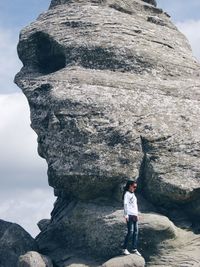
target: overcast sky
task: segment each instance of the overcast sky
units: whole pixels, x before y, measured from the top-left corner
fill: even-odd
[[[48,185],[46,172],[47,166],[44,160],[37,155],[37,148],[36,135],[30,127],[29,112],[27,101],[25,97],[13,82],[14,76],[21,69],[21,64],[17,57],[16,48],[20,29],[36,19],[39,14],[48,8],[50,0],[14,0],[10,1],[4,0],[0,0],[0,218],[6,220],[19,223],[21,225],[34,236],[38,233],[36,223],[43,218],[48,218],[54,202],[53,191]],[[193,50],[194,55],[200,60],[200,11],[200,0],[158,0],[158,5],[170,14],[173,20],[181,31],[188,37]]]

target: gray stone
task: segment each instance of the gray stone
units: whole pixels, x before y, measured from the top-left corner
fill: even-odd
[[[113,204],[113,206],[107,206],[97,200],[96,204],[92,203],[85,203],[81,202],[77,203],[70,203],[64,210],[62,203],[58,203],[60,207],[55,207],[56,211],[52,217],[52,222],[45,231],[39,234],[36,239],[38,243],[40,251],[49,251],[51,258],[55,258],[50,254],[61,246],[66,251],[78,251],[80,250],[88,255],[94,256],[97,258],[107,259],[122,254],[122,246],[126,231],[126,224],[123,215],[123,211],[120,207]],[[177,238],[177,231],[175,226],[171,223],[167,217],[154,213],[142,213],[140,216],[140,221],[139,225],[140,229],[140,234],[139,238],[140,249],[145,257],[149,257],[154,251],[158,251],[161,242],[172,239]]]
[[[29,101],[31,112],[32,127],[38,135],[38,153],[47,160],[49,184],[70,198],[77,197],[82,200],[93,199],[102,195],[109,197],[111,191],[117,199],[119,190],[126,179],[137,176],[139,168],[143,166],[140,178],[145,181],[144,189],[147,198],[156,203],[161,199],[161,204],[166,206],[180,204],[191,208],[199,195],[199,185],[198,172],[199,160],[198,153],[200,140],[198,132],[199,104],[199,66],[192,56],[191,50],[186,39],[176,28],[165,14],[157,8],[149,6],[141,1],[108,1],[100,3],[81,2],[77,5],[76,1],[67,1],[63,6],[58,5],[41,15],[36,22],[22,30],[18,47],[18,52],[24,66],[15,80],[22,89]],[[162,21],[164,26],[148,22],[147,17]],[[176,40],[170,37],[176,35]]]
[[[85,252],[78,250],[77,249],[73,251],[66,248],[65,245],[61,247],[56,246],[52,247],[51,248],[49,251],[49,245],[48,248],[48,254],[51,259],[53,259],[53,264],[57,267],[100,267],[102,263],[102,260],[96,259],[93,257],[88,256]]]
[[[33,251],[29,251],[29,252],[25,254],[20,256],[18,262],[18,267],[53,267],[53,265],[50,259],[46,256],[42,255],[37,252]]]
[[[159,251],[159,255],[160,253],[159,259],[155,253],[151,255],[150,259],[148,262],[149,266],[153,267],[157,266],[168,267],[175,267],[186,266],[191,267],[195,266],[196,267],[200,266],[200,259],[199,252],[200,240],[199,236],[192,233],[193,232],[181,230],[179,228],[179,238],[170,241],[170,243],[163,243],[160,248]]]
[[[139,189],[142,198],[150,202],[143,210],[145,221],[141,226],[141,249],[149,266],[172,264],[180,266],[187,262],[189,267],[195,262],[199,264],[198,248],[199,244],[198,238],[192,232],[188,233],[177,228],[164,216],[152,214],[151,206],[157,211],[168,215],[178,226],[199,225],[200,215],[200,159],[199,155],[200,147],[199,105],[200,95],[200,87],[199,64],[193,56],[187,40],[177,29],[165,12],[156,6],[156,1],[124,0],[88,0],[80,1],[53,0],[48,11],[41,14],[37,20],[21,31],[18,47],[18,54],[24,66],[16,76],[15,81],[29,100],[31,115],[31,126],[38,135],[38,154],[47,160],[49,185],[53,187],[58,198],[52,213],[52,220],[37,238],[40,248],[52,253],[53,248],[58,249],[79,246],[80,251],[86,243],[89,252],[102,257],[112,257],[119,253],[119,244],[123,236],[122,231],[123,226],[121,208],[110,202],[121,201],[121,190],[127,179],[138,177]],[[181,210],[184,215],[170,216],[167,210]],[[180,224],[180,218],[188,218],[186,223]],[[79,229],[79,217],[83,223]],[[118,234],[114,235],[113,228]],[[109,243],[112,237],[113,244]],[[91,223],[95,224],[89,229]],[[146,248],[151,243],[150,249]],[[71,217],[66,216],[71,213]]]
[[[61,5],[66,4],[70,2],[70,0],[52,0],[51,3],[50,8],[52,8],[58,5]],[[152,5],[157,6],[157,4],[156,0],[141,0],[147,3]],[[99,3],[108,2],[104,0],[94,0],[90,2],[96,3],[94,2]]]
[[[41,220],[37,223],[37,224],[40,230],[43,231],[45,230],[50,223],[50,220],[48,219],[43,219]]]
[[[147,21],[151,22],[158,25],[164,26],[165,24],[165,22],[163,20],[156,16],[149,16],[147,19]]]
[[[157,4],[156,0],[142,0],[145,2],[149,4],[151,4],[155,6],[157,6]]]
[[[0,266],[5,267],[13,267],[17,266],[18,257],[22,254],[23,254],[30,250],[35,250],[37,249],[37,245],[34,239],[20,226],[14,223],[7,222],[2,220],[0,220]]]
[[[145,262],[143,258],[140,256],[139,256],[132,254],[133,255],[126,256],[122,256],[116,257],[112,259],[109,260],[102,265],[102,267],[143,267],[145,266]]]

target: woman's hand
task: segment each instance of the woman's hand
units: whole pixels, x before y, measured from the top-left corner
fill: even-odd
[[[126,216],[124,216],[127,223],[129,220],[129,216],[127,214]]]

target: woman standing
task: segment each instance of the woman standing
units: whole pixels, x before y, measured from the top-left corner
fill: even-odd
[[[123,195],[124,207],[124,216],[126,220],[127,225],[127,229],[128,231],[124,241],[123,250],[123,254],[125,255],[129,255],[130,253],[127,248],[129,239],[132,237],[132,248],[131,252],[141,256],[137,249],[138,235],[138,210],[137,199],[134,193],[137,187],[137,183],[138,182],[129,180],[126,185],[124,189]]]

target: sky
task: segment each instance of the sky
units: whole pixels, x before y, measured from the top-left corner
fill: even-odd
[[[47,165],[44,159],[40,158],[37,153],[37,137],[34,131],[30,127],[30,117],[28,104],[26,99],[19,88],[13,82],[14,76],[20,69],[22,65],[17,56],[16,48],[18,40],[19,33],[22,28],[36,19],[41,12],[47,10],[51,0],[14,0],[10,1],[4,0],[0,0],[0,219],[18,223],[28,231],[33,237],[39,233],[37,222],[44,218],[49,218],[55,199],[53,195],[53,190],[48,186],[47,175]],[[162,8],[170,14],[173,21],[177,26],[188,38],[192,48],[195,57],[200,61],[200,0],[158,0],[158,6]]]

